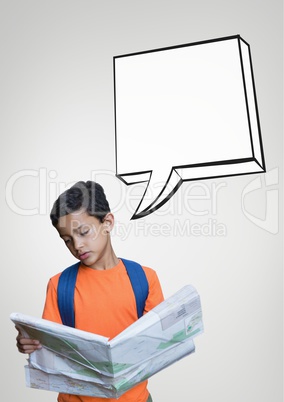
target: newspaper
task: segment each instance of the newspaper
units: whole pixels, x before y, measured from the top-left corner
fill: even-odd
[[[129,389],[170,365],[195,351],[193,338],[203,332],[203,325],[200,298],[194,287],[187,285],[161,303],[111,340],[102,336],[69,327],[46,320],[29,316],[19,313],[13,313],[9,316],[13,322],[18,325],[26,336],[40,341],[43,347],[31,354],[25,367],[26,383],[28,387],[72,394],[92,396],[107,398],[118,398]]]

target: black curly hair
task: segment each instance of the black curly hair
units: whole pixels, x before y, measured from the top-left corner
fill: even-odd
[[[56,228],[59,218],[82,209],[84,209],[88,214],[97,218],[102,222],[109,211],[110,213],[110,208],[103,187],[98,183],[91,181],[83,182],[85,181],[79,181],[60,195],[53,205],[50,215],[51,222]]]

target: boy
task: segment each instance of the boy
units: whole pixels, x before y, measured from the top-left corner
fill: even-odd
[[[59,196],[55,202],[50,215],[51,221],[73,256],[81,262],[77,277],[74,300],[75,306],[75,327],[82,330],[95,333],[106,337],[113,338],[137,319],[136,303],[132,287],[123,262],[116,256],[111,243],[110,233],[114,225],[114,217],[110,210],[103,188],[97,183],[90,181],[85,182],[79,182]],[[43,318],[58,323],[62,323],[57,301],[57,288],[60,272],[49,280],[43,314]],[[144,311],[145,313],[164,300],[157,274],[151,268],[143,267],[149,286],[149,292]],[[144,381],[128,391],[119,398],[119,402],[148,402],[153,401],[147,389],[147,381]],[[57,402],[105,402],[117,401],[117,399],[110,399],[59,393]],[[24,338],[19,331],[17,338],[17,347],[20,352],[29,354],[42,347],[38,341]]]

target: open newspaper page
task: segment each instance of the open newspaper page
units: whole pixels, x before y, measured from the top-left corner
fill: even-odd
[[[203,332],[202,312],[199,296],[193,286],[187,285],[138,320],[117,336],[111,340],[100,336],[57,324],[41,319],[37,319],[17,313],[11,314],[11,319],[25,331],[28,336],[41,341],[43,348],[31,354],[29,364],[26,368],[26,381],[28,386],[35,388],[46,389],[59,392],[96,396],[108,398],[117,398],[132,387],[173,363],[191,353],[195,350],[193,338]]]

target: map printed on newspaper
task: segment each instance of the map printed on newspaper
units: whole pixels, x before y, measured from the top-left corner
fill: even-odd
[[[147,379],[156,373],[196,350],[192,339],[203,332],[203,325],[200,298],[194,287],[187,285],[150,311],[110,341],[108,338],[55,323],[46,320],[12,312],[10,319],[19,326],[24,334],[29,337],[40,341],[44,347],[31,354],[28,363],[25,367],[26,383],[28,387],[72,394],[94,396],[108,398],[118,398],[125,392],[137,384]]]

